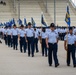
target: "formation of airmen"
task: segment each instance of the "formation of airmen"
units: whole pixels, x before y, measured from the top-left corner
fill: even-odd
[[[70,57],[72,53],[73,65],[74,69],[76,66],[75,52],[76,46],[76,28],[73,29],[73,27],[65,28],[56,28],[54,23],[51,23],[49,28],[46,29],[45,27],[39,28],[32,28],[32,24],[29,22],[27,27],[24,27],[24,25],[21,25],[18,29],[16,25],[13,25],[13,27],[9,26],[7,28],[7,26],[4,28],[0,28],[0,37],[4,39],[5,41],[5,45],[7,45],[9,47],[13,47],[13,50],[18,50],[18,45],[20,45],[20,50],[21,54],[22,52],[26,53],[27,48],[28,50],[28,57],[32,56],[33,57],[34,57],[35,49],[38,54],[39,50],[38,45],[38,40],[40,41],[42,50],[42,56],[43,56],[47,57],[48,55],[48,60],[49,66],[52,66],[52,62],[54,58],[55,67],[58,67],[59,65],[59,61],[57,56],[58,48],[58,43],[59,39],[62,40],[64,40],[64,48],[67,52],[67,66],[70,66]],[[0,43],[2,43],[1,40]],[[19,40],[19,44],[18,42]]]

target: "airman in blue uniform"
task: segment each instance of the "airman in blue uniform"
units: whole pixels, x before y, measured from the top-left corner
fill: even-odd
[[[53,55],[54,60],[55,64],[55,67],[58,67],[59,65],[58,56],[57,58],[58,45],[58,34],[55,30],[55,24],[53,23],[51,23],[50,28],[50,30],[47,35],[46,39],[46,43],[48,50],[48,58],[49,66],[52,66],[52,53]]]
[[[67,66],[70,66],[70,57],[72,53],[73,66],[76,67],[75,52],[75,48],[76,42],[76,37],[73,33],[73,28],[71,27],[69,28],[69,32],[70,33],[66,34],[64,41],[65,39],[64,43],[64,47],[67,52]]]

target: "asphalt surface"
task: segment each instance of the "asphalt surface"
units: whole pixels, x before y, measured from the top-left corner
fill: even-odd
[[[64,46],[63,42],[59,42],[58,49],[58,57],[60,65],[58,68],[55,68],[54,65],[54,62],[52,67],[49,67],[48,62],[48,58],[46,57],[42,57],[41,52],[40,43],[39,46],[39,53],[35,53],[35,57],[34,58],[30,57],[28,57],[27,53],[20,53],[19,47],[17,51],[12,49],[13,48],[9,48],[4,44],[4,41],[2,41],[3,43],[1,44],[0,45],[0,75],[76,75],[76,68],[73,68],[72,62],[71,61],[71,66],[69,67],[66,66],[66,51],[64,50]]]

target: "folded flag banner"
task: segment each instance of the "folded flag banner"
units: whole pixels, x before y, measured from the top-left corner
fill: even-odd
[[[2,23],[0,23],[0,26],[11,26],[15,24],[15,22],[14,18],[6,22]]]
[[[14,17],[12,20],[12,24],[14,25],[15,23],[16,25]]]
[[[67,10],[66,14],[65,21],[70,28],[71,21],[70,17],[69,6],[67,6]]]
[[[0,22],[0,26],[3,26],[2,22],[1,24]]]
[[[20,26],[22,24],[22,20],[20,19],[17,21]]]
[[[11,21],[7,22],[6,23],[7,26],[12,26],[12,25]]]
[[[4,26],[6,26],[6,23],[4,23]]]
[[[24,20],[24,25],[27,26],[27,22],[25,17]]]
[[[41,16],[41,23],[45,26],[47,27],[47,25],[44,19],[43,14]]]
[[[32,16],[31,18],[31,22],[33,27],[36,27],[36,24]]]

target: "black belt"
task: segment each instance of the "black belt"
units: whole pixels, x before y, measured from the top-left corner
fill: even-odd
[[[32,37],[26,37],[29,38],[34,38]]]
[[[12,35],[15,36],[19,36],[17,35]]]
[[[54,45],[54,44],[58,44],[56,43],[48,43]]]
[[[69,46],[73,46],[75,44],[68,44]]]
[[[7,35],[10,36],[12,35]]]
[[[42,40],[45,40],[47,38],[42,38]]]
[[[24,37],[19,37],[22,38],[26,38]]]
[[[37,39],[39,38],[34,38]]]

